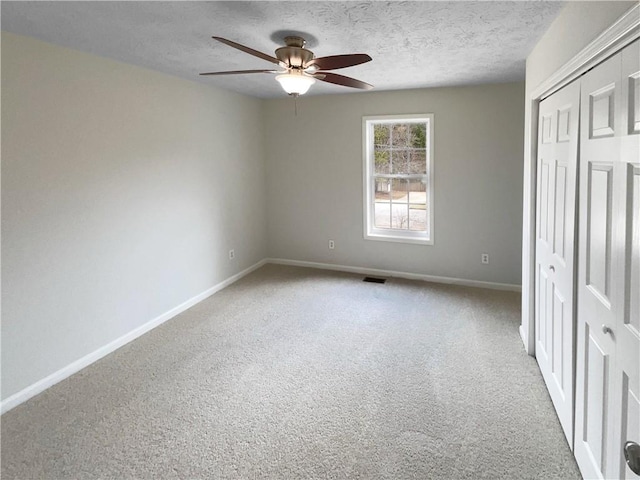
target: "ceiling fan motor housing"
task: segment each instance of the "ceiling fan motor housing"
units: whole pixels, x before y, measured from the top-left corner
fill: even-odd
[[[290,68],[301,69],[312,60],[313,60],[314,56],[313,52],[304,48],[306,41],[301,37],[289,36],[284,38],[286,45],[285,47],[278,48],[275,52],[276,57]]]

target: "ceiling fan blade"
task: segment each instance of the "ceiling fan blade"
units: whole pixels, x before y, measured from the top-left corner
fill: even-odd
[[[270,55],[263,53],[240,44],[224,38],[223,37],[211,37],[220,42],[237,49],[254,56],[278,65],[282,65],[281,64],[280,60]]]
[[[365,82],[349,77],[333,73],[327,72],[319,72],[311,76],[321,81],[344,86],[361,89],[368,90],[374,87],[373,86]]]
[[[237,71],[231,71],[215,72],[211,72],[201,73],[198,75],[206,76],[219,75],[242,74],[265,73],[280,73],[276,70],[241,70]]]
[[[344,68],[357,65],[371,61],[372,59],[368,54],[346,54],[344,55],[338,55],[316,58],[308,62],[308,63],[305,67],[313,65],[319,70],[331,70]]]

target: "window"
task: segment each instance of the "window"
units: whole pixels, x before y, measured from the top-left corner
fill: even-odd
[[[433,114],[418,115],[370,116],[363,118],[364,142],[364,188],[365,200],[364,217],[365,230],[364,235],[366,239],[428,244],[433,244]]]

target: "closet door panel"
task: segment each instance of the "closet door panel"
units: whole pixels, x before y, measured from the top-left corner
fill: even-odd
[[[606,460],[606,432],[608,404],[607,400],[608,378],[610,374],[610,355],[606,353],[587,325],[584,330],[584,365],[587,380],[582,385],[582,395],[578,394],[577,397],[581,399],[584,407],[581,418],[577,419],[577,424],[581,426],[580,434],[576,439],[576,451],[580,450],[581,454],[586,456],[586,461],[597,471],[604,471]]]
[[[625,272],[627,288],[623,327],[629,330],[636,336],[640,336],[640,163],[627,165],[627,187],[630,193],[627,195],[626,230],[627,241],[629,246],[626,250]]]
[[[638,93],[640,73],[640,41],[636,42],[622,51],[622,84],[620,118],[620,160],[616,167],[614,208],[618,222],[614,247],[619,260],[615,274],[614,284],[619,285],[619,310],[613,332],[616,340],[616,362],[613,376],[614,390],[612,397],[614,403],[613,446],[611,450],[612,473],[616,478],[633,479],[640,478],[627,467],[623,454],[624,444],[628,441],[640,442],[640,310],[639,306],[640,296],[640,132],[639,128],[640,112],[640,97]]]
[[[612,411],[611,407],[612,377],[615,360],[615,341],[609,330],[616,321],[616,288],[614,274],[616,261],[614,244],[616,225],[614,198],[615,176],[614,172],[620,149],[615,134],[619,125],[621,56],[617,54],[599,65],[582,77],[580,143],[580,181],[577,295],[577,324],[575,456],[585,478],[610,478],[612,471],[610,456]]]
[[[622,446],[628,441],[634,441],[640,444],[640,401],[637,388],[638,383],[629,377],[626,372],[622,372],[621,378],[620,411],[621,412],[620,423],[616,442]],[[614,456],[614,466],[616,478],[634,480],[640,477],[630,470],[626,464],[622,448]]]
[[[535,297],[536,357],[556,411],[569,445],[573,445],[574,371],[573,347],[575,339],[574,316],[574,249],[578,140],[580,85],[579,81],[566,86],[540,103],[538,154],[538,166],[536,266]]]
[[[629,441],[640,443],[640,119],[640,42],[636,41],[586,74],[582,77],[580,169],[580,220],[578,274],[578,323],[576,403],[576,459],[585,478],[607,478],[640,479],[627,467],[624,456],[624,444]]]
[[[612,226],[612,200],[613,166],[609,163],[601,163],[589,162],[587,176],[588,177],[586,194],[587,200],[586,220],[587,224],[586,253],[586,277],[585,282],[587,287],[600,303],[609,309],[611,302],[610,296],[611,290],[611,248]]]

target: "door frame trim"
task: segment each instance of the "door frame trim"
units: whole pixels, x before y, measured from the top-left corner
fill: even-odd
[[[536,177],[538,121],[538,105],[542,100],[580,76],[604,60],[640,37],[640,5],[635,5],[577,54],[537,87],[532,92],[526,100],[526,109],[530,119],[529,128],[525,131],[524,148],[523,210],[522,279],[522,321],[519,331],[526,350],[529,355],[535,356],[535,259],[536,193],[537,181]]]

